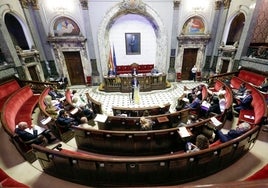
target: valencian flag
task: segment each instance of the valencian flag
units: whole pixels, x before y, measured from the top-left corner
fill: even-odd
[[[111,69],[114,70],[114,65],[113,60],[112,49],[110,48],[109,56],[108,65],[108,69],[111,70]]]

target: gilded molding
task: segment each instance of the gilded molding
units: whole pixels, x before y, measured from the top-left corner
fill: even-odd
[[[80,0],[80,3],[83,10],[88,10],[88,0]]]
[[[124,11],[122,10],[133,12],[146,12],[146,7],[144,3],[143,4],[142,0],[125,0],[121,3],[120,8],[122,11]]]
[[[216,0],[215,3],[215,10],[218,10],[222,7],[220,6],[224,3],[220,0]]]
[[[179,8],[181,1],[182,0],[174,0],[174,8]]]
[[[39,10],[38,1],[39,0],[29,0],[34,10]]]
[[[225,9],[229,9],[231,1],[232,0],[224,0],[223,3],[224,3],[224,7]]]
[[[20,0],[20,1],[22,8],[26,8],[27,9],[29,5],[29,4],[28,0]]]

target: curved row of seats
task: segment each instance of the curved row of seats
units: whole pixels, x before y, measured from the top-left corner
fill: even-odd
[[[49,149],[42,146],[32,145],[36,155],[44,171],[54,176],[71,181],[92,186],[108,186],[159,185],[169,185],[186,182],[201,178],[218,171],[228,166],[245,154],[253,145],[258,135],[260,129],[258,125],[252,127],[252,129],[245,134],[231,141],[200,151],[192,153],[187,153],[179,151],[174,151],[163,154],[160,154],[148,156],[137,156],[133,157],[127,156],[106,155],[93,153],[80,152],[70,151],[65,149],[61,150]],[[138,132],[142,135],[142,130]],[[162,143],[154,143],[158,144]]]
[[[94,153],[72,151],[64,149],[50,149],[34,145],[33,146],[39,161],[42,165],[45,172],[54,176],[71,181],[92,186],[110,186],[169,185],[186,182],[201,178],[218,171],[228,166],[245,154],[253,145],[257,138],[260,127],[257,125],[245,134],[231,141],[218,145],[214,144],[214,146],[208,149],[193,153],[188,153],[182,152],[183,140],[178,141],[179,136],[176,128],[148,131],[122,131],[96,130],[74,127],[77,144],[79,149],[90,151]],[[197,134],[205,123],[198,123],[190,126],[191,131]],[[155,150],[159,152],[159,148],[167,150],[161,153],[149,153]],[[231,107],[232,95],[225,95],[231,97],[227,103]],[[180,114],[174,113],[177,117],[181,120]],[[132,158],[128,155],[136,155]],[[126,121],[124,126],[129,125]],[[136,154],[141,151],[141,155]],[[105,152],[101,154],[100,150]],[[123,118],[121,117],[112,117],[115,118]],[[176,149],[173,148],[175,143]],[[136,119],[136,117],[128,117]],[[168,142],[169,138],[172,141]],[[171,114],[164,114],[168,116]]]

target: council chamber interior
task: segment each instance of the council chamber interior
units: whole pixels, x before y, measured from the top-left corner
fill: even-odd
[[[53,187],[57,186],[72,187],[137,187],[147,186],[170,187],[174,186],[193,187],[203,186],[234,187],[240,186],[259,187],[267,184],[268,173],[262,174],[267,163],[267,106],[268,92],[260,89],[268,75],[267,26],[268,14],[266,10],[268,4],[267,0],[80,0],[10,0],[0,2],[1,21],[0,34],[0,75],[1,153],[0,161],[3,174],[9,181],[0,177],[3,188],[10,182],[16,183],[16,187]],[[53,87],[63,95],[61,101],[65,109],[74,115],[77,109],[72,102],[72,91],[76,91],[82,99],[90,103],[94,115],[88,120],[89,127],[73,127],[64,133],[58,128],[56,119],[46,112],[45,98]],[[200,116],[200,110],[178,109],[178,101],[187,91],[201,86],[202,102],[208,98],[210,91],[217,92],[223,85],[225,89],[226,109],[222,114],[205,116]],[[214,142],[206,149],[191,153],[185,152],[185,142],[195,141],[197,135],[211,122],[218,125],[212,129],[220,129],[225,133],[244,121],[251,125],[251,129],[242,135],[225,143]],[[46,145],[27,144],[13,132],[20,121],[25,121],[51,130],[57,141]],[[242,82],[246,84],[247,89],[252,91],[252,108],[233,115],[235,100],[234,90],[238,88]],[[153,123],[151,130],[140,130],[140,121],[145,112]],[[194,117],[198,117],[194,123],[187,123]],[[255,178],[261,168],[262,175]]]

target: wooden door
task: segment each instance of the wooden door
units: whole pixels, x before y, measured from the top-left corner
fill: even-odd
[[[29,66],[28,69],[29,72],[32,80],[35,81],[41,81],[39,78],[39,77],[36,71],[36,66]]]
[[[222,60],[222,64],[223,62],[222,67],[220,73],[226,73],[228,71],[229,63],[231,61],[227,60]]]
[[[83,69],[80,54],[80,52],[63,52],[65,59],[66,64],[68,73],[69,74],[69,78],[71,83],[69,84],[74,85],[85,85],[85,78]]]
[[[192,48],[187,49],[184,49],[183,60],[181,74],[181,79],[184,80],[189,80],[191,75],[191,70],[192,68],[196,63],[197,54],[198,50],[197,48]]]

